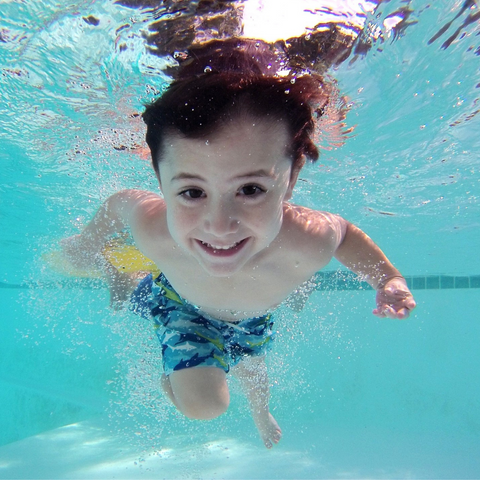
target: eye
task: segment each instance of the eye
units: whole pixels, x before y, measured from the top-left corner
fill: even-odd
[[[180,196],[185,197],[189,199],[196,199],[200,198],[204,196],[204,192],[200,189],[195,188],[191,188],[180,192]]]
[[[262,193],[263,193],[267,192],[262,188],[257,185],[244,185],[240,190],[241,194],[242,194],[246,196],[256,196]]]

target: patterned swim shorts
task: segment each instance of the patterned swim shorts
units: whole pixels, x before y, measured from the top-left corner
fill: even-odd
[[[257,356],[265,354],[270,347],[274,336],[272,314],[252,318],[233,323],[217,320],[200,314],[197,307],[189,303],[178,295],[164,275],[160,274],[154,281],[151,275],[142,280],[132,296],[131,309],[136,313],[145,317],[153,318],[154,326],[161,344],[164,369],[166,374],[186,368],[212,366],[220,368],[227,372],[245,356]]]

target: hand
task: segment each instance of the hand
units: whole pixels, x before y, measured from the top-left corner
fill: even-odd
[[[416,307],[416,303],[406,284],[405,278],[398,276],[388,280],[377,289],[376,300],[377,308],[373,310],[373,314],[380,318],[400,319],[401,320],[408,318],[411,310],[412,310]]]

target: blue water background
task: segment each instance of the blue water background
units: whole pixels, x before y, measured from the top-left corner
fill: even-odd
[[[130,116],[161,91],[164,80],[157,67],[160,60],[145,55],[139,33],[143,17],[125,8],[89,1],[65,9],[54,2],[8,3],[2,4],[3,26],[15,41],[0,45],[0,110],[1,220],[0,443],[6,444],[61,426],[107,416],[110,427],[125,434],[127,444],[160,449],[188,432],[185,444],[235,438],[243,445],[261,447],[238,390],[228,415],[207,425],[183,421],[166,403],[158,390],[159,350],[147,325],[134,318],[109,311],[106,288],[94,284],[82,289],[51,272],[39,256],[57,248],[58,239],[77,232],[109,194],[124,187],[157,189],[149,164],[132,151],[135,145],[143,145],[143,125]],[[291,459],[292,472],[284,467],[284,478],[311,478],[344,473],[344,477],[389,476],[420,478],[475,478],[479,476],[480,416],[479,289],[415,289],[418,309],[407,322],[381,321],[370,315],[375,300],[372,291],[315,292],[301,315],[282,309],[277,346],[270,359],[272,405],[285,435],[278,449]],[[479,87],[478,24],[469,25],[446,50],[441,45],[461,25],[463,16],[437,42],[427,42],[457,11],[462,2],[440,1],[430,5],[412,1],[416,23],[408,28],[404,37],[387,41],[352,63],[346,62],[333,73],[352,105],[346,121],[356,129],[343,148],[323,152],[320,164],[305,168],[294,200],[312,207],[338,212],[368,232],[405,275],[480,275],[480,260]],[[261,478],[262,456],[248,470],[237,468],[248,478]],[[91,13],[102,20],[98,29],[81,19]],[[114,47],[119,38],[129,46],[123,53]],[[130,26],[115,34],[119,24]],[[333,261],[328,270],[340,268]]]

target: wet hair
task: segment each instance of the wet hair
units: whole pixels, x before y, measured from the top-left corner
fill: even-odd
[[[287,127],[290,138],[288,152],[294,164],[301,164],[304,157],[314,162],[320,155],[312,139],[315,118],[321,115],[329,99],[330,86],[319,75],[287,70],[285,61],[275,53],[270,45],[262,42],[232,39],[225,41],[213,41],[201,47],[192,48],[175,76],[175,80],[157,100],[146,106],[143,118],[147,126],[146,140],[151,150],[153,166],[157,174],[164,151],[165,135],[177,135],[189,139],[199,139],[212,134],[235,119],[251,116],[259,120],[264,119],[283,122]]]

